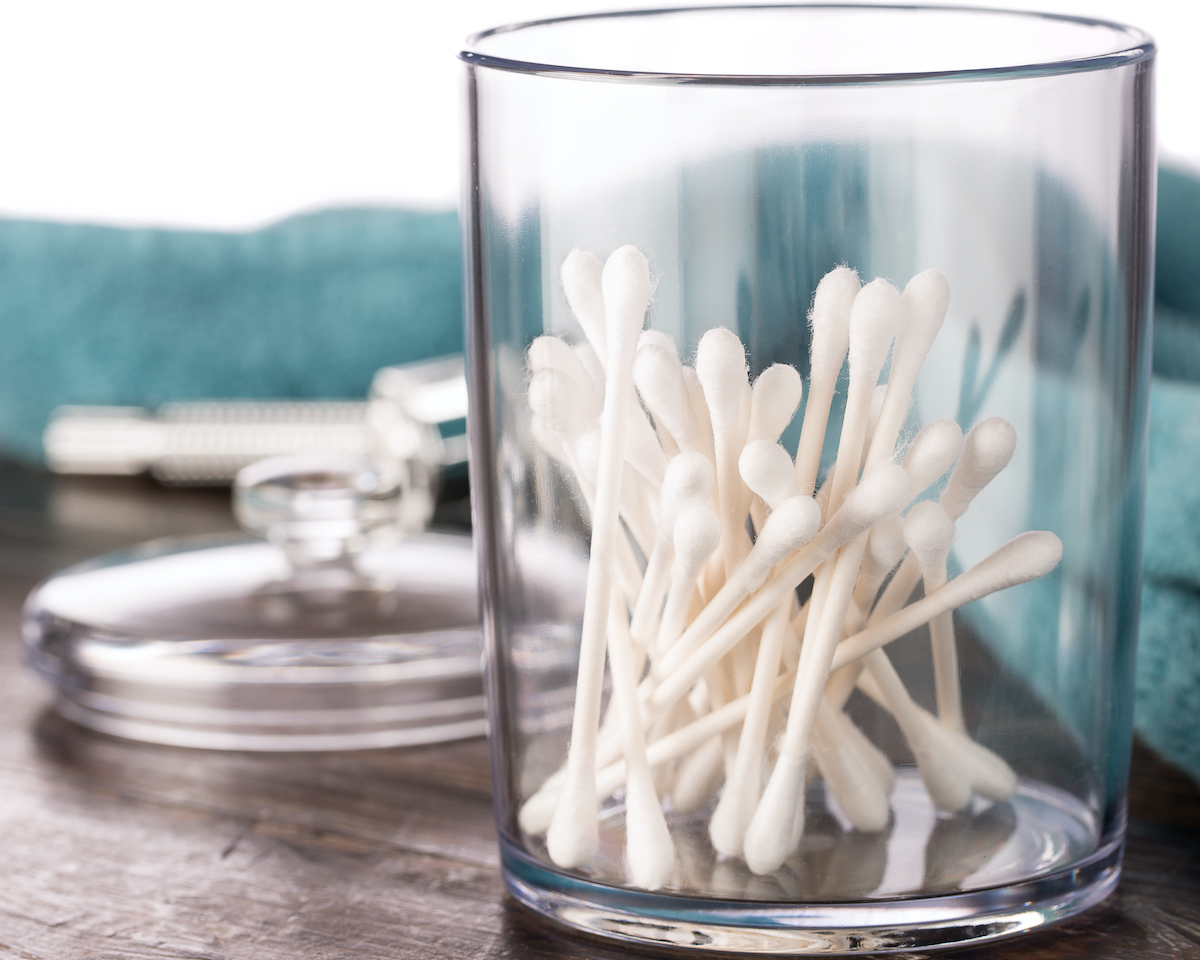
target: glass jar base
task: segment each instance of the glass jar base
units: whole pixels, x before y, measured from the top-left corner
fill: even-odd
[[[1124,837],[1117,837],[1074,867],[1013,884],[955,894],[868,901],[794,904],[685,897],[630,890],[571,877],[550,869],[501,837],[501,857],[505,886],[518,902],[551,921],[580,932],[639,945],[755,955],[802,954],[836,955],[961,947],[1009,937],[1067,919],[1099,903],[1117,888]]]

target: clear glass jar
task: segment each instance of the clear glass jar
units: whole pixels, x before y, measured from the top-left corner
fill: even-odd
[[[481,563],[497,814],[506,882],[517,900],[563,924],[627,941],[749,952],[843,952],[947,946],[1011,935],[1087,909],[1116,887],[1124,825],[1139,584],[1153,238],[1152,40],[1136,29],[1081,19],[965,9],[773,6],[627,13],[541,22],[479,34],[467,49],[472,477]]]

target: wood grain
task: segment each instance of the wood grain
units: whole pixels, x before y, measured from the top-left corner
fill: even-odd
[[[264,755],[180,750],[121,741],[76,727],[46,709],[47,693],[19,664],[19,607],[27,590],[53,567],[150,536],[230,528],[231,522],[219,492],[164,490],[140,481],[56,482],[34,471],[0,470],[0,958],[47,960],[354,958],[616,959],[632,951],[560,932],[517,907],[506,897],[499,877],[490,798],[487,744],[481,740],[413,749],[302,755]],[[1078,920],[1010,943],[956,952],[956,957],[1087,960],[1200,957],[1200,789],[1144,748],[1136,750],[1125,878],[1113,899]]]

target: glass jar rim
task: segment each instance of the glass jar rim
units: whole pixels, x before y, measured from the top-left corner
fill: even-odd
[[[798,3],[753,3],[624,10],[541,19],[499,26],[470,35],[458,56],[468,65],[524,74],[569,79],[617,82],[743,86],[770,85],[853,85],[929,81],[957,81],[1015,79],[1095,71],[1149,61],[1156,55],[1154,38],[1141,29],[1109,20],[1071,15],[962,5]],[[555,28],[587,22],[611,23],[617,21],[642,24],[651,18],[691,14],[757,14],[782,11],[801,14],[819,12],[839,14],[945,14],[1017,19],[1026,24],[1049,24],[1107,29],[1129,41],[1089,54],[1024,62],[953,68],[837,72],[648,70],[554,61],[547,57],[512,56],[486,50],[489,41],[500,40],[541,28]]]

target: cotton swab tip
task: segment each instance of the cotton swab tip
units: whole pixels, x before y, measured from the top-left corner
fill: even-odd
[[[929,422],[917,435],[904,458],[902,465],[910,477],[914,495],[918,495],[943,476],[951,467],[962,449],[963,439],[961,430],[956,422],[947,418],[943,418]]]
[[[739,471],[742,478],[750,489],[765,501],[772,510],[786,499],[798,495],[794,467],[790,456],[782,446],[769,440],[751,440],[744,448],[739,459]]]
[[[736,334],[725,328],[713,328],[706,332],[698,344],[695,365],[696,372],[704,389],[705,398],[714,414],[719,410],[731,408],[736,409],[748,384],[748,378],[744,346]]]
[[[959,461],[941,498],[942,506],[954,520],[963,514],[971,501],[1010,461],[1015,449],[1017,439],[1015,430],[1007,420],[994,416],[977,424],[967,433]]]
[[[714,472],[711,462],[700,453],[680,453],[669,461],[663,480],[661,498],[664,520],[668,525],[673,526],[678,513],[688,505],[709,500],[714,484]]]
[[[845,266],[839,266],[825,275],[817,286],[809,319],[811,328],[810,355],[814,372],[823,371],[836,377],[847,351],[850,315],[854,301],[861,288],[861,283],[856,272]]]
[[[673,536],[676,558],[676,564],[688,570],[694,570],[698,573],[699,569],[716,548],[720,540],[720,523],[715,513],[704,504],[688,508],[681,513],[674,527]]]
[[[900,294],[892,285],[882,278],[877,278],[863,287],[854,301],[850,316],[849,335],[849,359],[852,376],[856,372],[867,377],[873,385],[883,364],[895,333],[900,304]]]
[[[904,536],[923,574],[929,579],[929,571],[941,569],[941,578],[944,579],[944,566],[952,545],[955,532],[954,522],[940,505],[932,501],[923,501],[912,508],[904,520]],[[927,590],[941,585],[926,582]]]
[[[758,439],[777,440],[791,420],[803,396],[803,382],[797,370],[790,365],[779,363],[767,368],[754,381],[753,387],[748,438],[752,440]]]
[[[907,502],[911,487],[909,476],[899,465],[887,462],[866,473],[859,484],[848,495],[837,515],[841,521],[862,530],[872,526],[903,507]]]
[[[820,524],[821,510],[814,499],[797,495],[784,500],[768,517],[750,553],[744,562],[740,572],[750,589],[755,589],[765,579],[771,568],[813,538]]]
[[[610,350],[614,337],[631,352],[636,349],[637,341],[645,321],[645,314],[652,298],[653,286],[646,257],[634,245],[625,245],[613,252],[603,266],[601,285]]]

